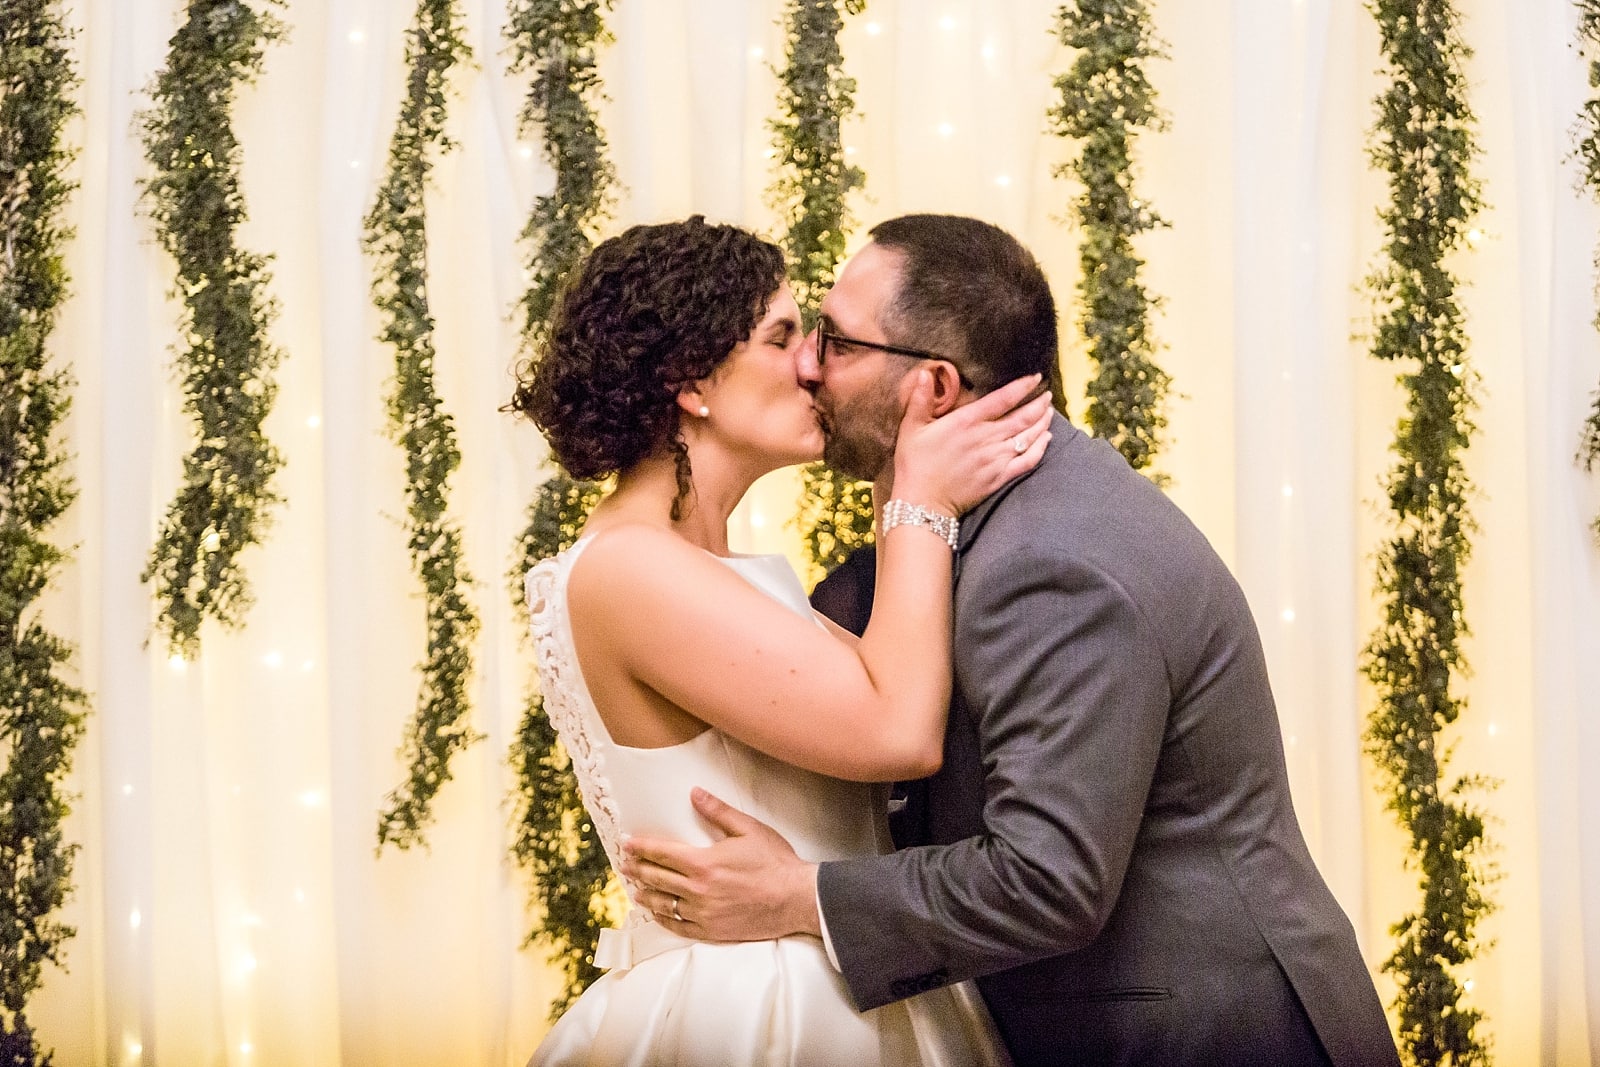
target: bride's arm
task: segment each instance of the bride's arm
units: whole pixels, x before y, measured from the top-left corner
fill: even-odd
[[[901,525],[879,539],[879,572],[873,617],[861,641],[853,647],[756,590],[729,569],[667,531],[642,526],[618,527],[594,542],[575,566],[569,588],[573,611],[589,619],[600,650],[640,682],[695,717],[780,760],[833,776],[869,782],[923,776],[938,768],[950,685],[951,547],[927,528]],[[1047,439],[1048,408],[1035,401],[999,418],[1028,390],[1019,386],[979,399],[945,418],[957,420],[923,433],[896,468],[896,497],[951,513],[1035,465]],[[1019,456],[1008,444],[1021,433],[1030,446]]]

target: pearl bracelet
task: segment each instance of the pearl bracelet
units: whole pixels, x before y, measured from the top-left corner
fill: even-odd
[[[892,499],[884,507],[881,529],[883,535],[900,525],[926,527],[945,541],[953,551],[958,547],[959,525],[957,518],[933,511],[921,505],[912,504],[902,499]]]

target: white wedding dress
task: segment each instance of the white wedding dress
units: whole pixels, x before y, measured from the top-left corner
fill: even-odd
[[[531,1061],[529,1067],[802,1067],[1000,1066],[1008,1062],[981,1001],[969,986],[952,986],[866,1012],[858,1012],[819,939],[801,936],[749,943],[702,943],[682,938],[656,923],[648,911],[634,905],[621,929],[604,931],[595,963],[608,970],[558,1021]],[[578,665],[567,608],[567,576],[589,541],[586,536],[568,550],[531,568],[525,581],[545,708],[571,758],[585,804],[614,869],[624,836],[645,835],[708,844],[714,832],[692,811],[690,788],[702,787],[778,830],[804,859],[820,861],[877,853],[888,845],[879,788],[832,779],[781,763],[711,728],[679,745],[652,749],[631,748],[612,741],[592,701]],[[803,589],[786,559],[769,555],[722,560],[752,584],[798,613],[811,614]],[[642,626],[671,626],[671,620],[639,620]]]

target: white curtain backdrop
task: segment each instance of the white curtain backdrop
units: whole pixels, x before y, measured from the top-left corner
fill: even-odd
[[[78,798],[68,831],[81,846],[66,969],[50,972],[32,1016],[60,1065],[520,1065],[537,1044],[557,977],[525,936],[527,886],[507,858],[511,743],[530,666],[504,580],[527,500],[546,470],[539,436],[502,413],[518,348],[513,306],[525,283],[517,233],[551,173],[514,121],[527,84],[505,72],[503,0],[462,0],[477,65],[457,76],[450,126],[461,146],[437,168],[429,231],[441,385],[465,458],[451,486],[482,613],[472,721],[488,738],[458,759],[425,851],[374,853],[376,810],[403,773],[395,752],[413,706],[424,619],[403,543],[403,463],[383,424],[392,354],[378,343],[359,238],[396,115],[409,4],[396,0],[288,0],[289,40],[269,50],[264,77],[237,100],[251,248],[273,254],[281,391],[267,430],[288,458],[277,487],[287,497],[263,546],[244,557],[259,600],[240,632],[208,628],[197,661],[173,661],[151,637],[152,599],[138,578],[177,480],[188,431],[171,371],[171,271],[135,201],[144,164],[134,117],[182,11],[180,0],[71,0],[83,81],[70,301],[53,345],[80,381],[66,437],[83,495],[58,532],[77,552],[43,609],[73,642],[94,713],[70,783]],[[1375,260],[1383,185],[1363,154],[1380,63],[1372,17],[1354,0],[1166,0],[1153,6],[1171,60],[1149,66],[1172,128],[1143,140],[1141,188],[1173,226],[1142,241],[1176,391],[1164,469],[1174,497],[1207,533],[1247,588],[1267,645],[1301,821],[1374,966],[1390,947],[1387,926],[1418,900],[1403,844],[1359,749],[1371,696],[1357,665],[1376,616],[1373,554],[1386,528],[1380,485],[1401,400],[1390,369],[1365,356],[1363,278]],[[1460,260],[1482,398],[1470,460],[1478,528],[1466,589],[1472,667],[1453,766],[1500,780],[1484,800],[1501,875],[1471,984],[1501,1064],[1600,1065],[1600,751],[1600,551],[1588,533],[1600,486],[1573,463],[1580,425],[1600,373],[1591,266],[1600,213],[1576,191],[1569,132],[1586,87],[1569,0],[1461,0],[1488,203],[1473,250]],[[1055,4],[1044,0],[874,0],[843,36],[860,110],[847,139],[869,182],[855,209],[864,222],[919,209],[975,214],[1008,227],[1040,254],[1062,305],[1069,390],[1080,399],[1088,369],[1075,333],[1076,236],[1065,220],[1074,188],[1052,173],[1071,149],[1045,131],[1053,79],[1071,60],[1050,34]],[[612,227],[700,213],[774,233],[768,129],[783,50],[780,0],[617,0],[604,59],[604,124],[623,187]],[[761,484],[736,520],[743,545],[796,552],[792,477]]]

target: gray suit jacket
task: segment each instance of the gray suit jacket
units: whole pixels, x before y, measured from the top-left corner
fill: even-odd
[[[909,821],[915,846],[885,857],[825,863],[817,884],[829,935],[854,999],[865,1010],[943,984],[975,977],[1018,1064],[1397,1065],[1397,1053],[1352,928],[1311,861],[1292,808],[1280,733],[1259,639],[1241,589],[1207,542],[1179,510],[1111,448],[1056,418],[1047,454],[1037,470],[1001,490],[963,520],[955,597],[955,684],[942,771],[911,789]]]

